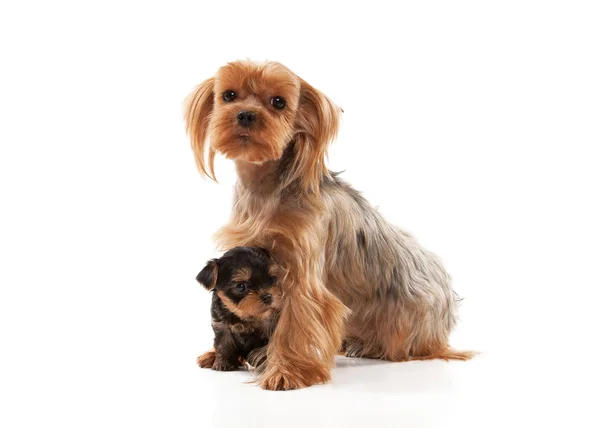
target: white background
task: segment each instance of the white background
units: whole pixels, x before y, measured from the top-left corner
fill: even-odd
[[[597,1],[529,1],[377,2],[212,2],[3,2],[0,8],[0,288],[0,425],[4,427],[39,426],[287,427],[380,426],[590,426],[597,424],[599,267],[600,19]],[[182,122],[182,101],[191,90],[227,61],[243,58],[279,60],[342,106],[345,112],[341,133],[330,152],[330,163],[393,222],[419,237],[422,243],[442,257],[462,298],[461,321],[451,341],[458,348],[482,351],[471,363],[417,362],[393,364],[339,358],[332,384],[276,394],[245,383],[248,373],[217,373],[195,367],[195,357],[210,347],[209,296],[193,279],[214,251],[210,236],[228,218],[234,170],[226,160],[217,161],[218,185],[199,178]]]

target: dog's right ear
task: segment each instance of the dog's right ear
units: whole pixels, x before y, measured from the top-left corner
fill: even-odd
[[[186,99],[184,108],[185,112],[186,129],[190,139],[197,166],[201,174],[210,178],[215,181],[214,166],[214,160],[216,153],[210,146],[208,149],[208,161],[206,158],[205,149],[210,119],[213,110],[214,102],[214,78],[211,78],[198,85],[190,95]]]
[[[218,272],[218,268],[217,259],[211,259],[207,264],[197,275],[196,280],[201,284],[208,290],[212,290],[215,286],[217,281]]]

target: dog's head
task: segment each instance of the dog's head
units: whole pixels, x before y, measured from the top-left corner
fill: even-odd
[[[242,319],[246,320],[255,319],[266,319],[281,308],[282,300],[282,292],[277,282],[278,266],[265,249],[251,247],[237,247],[224,254],[221,258],[210,260],[195,278],[207,289],[215,291],[227,309]]]
[[[337,134],[340,109],[323,94],[308,84],[283,65],[275,62],[257,64],[249,61],[237,61],[228,64],[218,70],[215,76],[201,83],[187,99],[185,110],[186,123],[197,165],[201,173],[214,179],[214,159],[217,152],[230,159],[246,161],[257,164],[280,159],[288,145],[293,144],[290,162],[290,169],[286,181],[298,180],[303,187],[313,188],[326,170],[324,164],[328,144]],[[206,147],[207,139],[211,143]]]

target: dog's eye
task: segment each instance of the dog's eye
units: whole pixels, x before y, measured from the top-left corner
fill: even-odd
[[[272,97],[270,101],[272,106],[276,108],[277,109],[282,109],[285,107],[286,103],[285,99],[279,96],[274,96],[276,97]]]
[[[236,94],[234,91],[228,90],[223,93],[223,98],[225,102],[231,102],[236,99]]]
[[[241,293],[245,292],[247,289],[247,284],[243,283],[239,283],[238,285],[237,283],[235,287],[236,291],[237,291]]]

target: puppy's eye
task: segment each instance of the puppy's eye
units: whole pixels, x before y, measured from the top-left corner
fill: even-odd
[[[236,94],[234,91],[228,90],[223,93],[223,98],[225,102],[231,102],[236,99]]]
[[[276,108],[277,109],[282,109],[285,107],[286,103],[285,99],[279,96],[274,96],[276,97],[272,97],[270,101],[272,106]]]
[[[238,292],[242,293],[246,291],[248,287],[247,288],[247,284],[243,283],[238,283],[240,284],[236,284],[235,288],[237,292]]]

